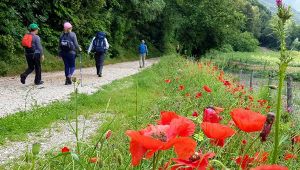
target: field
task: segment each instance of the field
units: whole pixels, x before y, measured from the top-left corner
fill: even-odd
[[[255,52],[234,52],[224,53],[216,51],[213,51],[207,54],[204,58],[205,61],[209,60],[213,60],[214,63],[225,70],[238,73],[242,70],[249,73],[252,71],[263,76],[267,76],[270,73],[276,74],[278,69],[279,57],[279,53],[274,51],[269,50],[264,48],[260,48]],[[294,59],[290,64],[287,71],[289,75],[291,75],[296,81],[300,80],[300,52],[293,51],[289,53]]]

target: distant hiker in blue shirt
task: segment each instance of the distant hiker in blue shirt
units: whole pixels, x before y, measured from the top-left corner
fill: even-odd
[[[77,48],[80,52],[81,50],[81,49],[78,43],[76,35],[73,31],[72,33],[72,26],[69,22],[65,22],[64,25],[64,31],[61,35],[59,41],[59,57],[61,57],[63,59],[65,67],[65,75],[66,79],[65,81],[65,85],[71,85],[72,83],[71,78],[73,75],[75,71],[75,66],[76,50]]]
[[[138,49],[140,57],[140,61],[139,62],[140,68],[145,67],[145,61],[146,57],[148,54],[148,50],[147,45],[146,45],[144,40],[143,39],[141,44],[140,44]]]
[[[102,72],[105,58],[105,54],[106,52],[109,48],[109,44],[106,38],[106,34],[103,32],[97,32],[96,36],[93,38],[88,50],[88,53],[94,52],[95,53],[94,55],[96,66],[97,73],[98,77],[102,77]]]
[[[43,52],[43,46],[42,48],[40,37],[36,34],[38,34],[39,28],[37,24],[33,23],[29,25],[29,29],[30,33],[25,34],[22,40],[22,46],[24,47],[25,51],[26,60],[28,65],[28,67],[25,72],[20,75],[21,83],[25,84],[26,77],[35,70],[35,79],[34,81],[35,85],[40,85],[44,83],[41,79],[41,61],[42,61],[44,57]]]

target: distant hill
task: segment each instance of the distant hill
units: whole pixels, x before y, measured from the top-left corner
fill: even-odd
[[[284,3],[291,6],[292,7],[293,17],[296,22],[296,23],[300,25],[300,0],[284,0]],[[276,5],[275,0],[258,0],[258,1],[269,9],[272,13],[276,13],[277,12],[277,8]]]

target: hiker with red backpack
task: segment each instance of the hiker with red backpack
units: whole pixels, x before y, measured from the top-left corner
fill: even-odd
[[[97,73],[98,77],[102,77],[102,72],[105,58],[105,54],[109,47],[109,44],[107,40],[106,35],[104,32],[97,32],[96,36],[92,39],[92,42],[91,42],[88,50],[88,54],[92,52],[95,53],[94,55],[96,66]]]
[[[41,62],[44,58],[43,51],[43,46],[42,48],[40,37],[36,34],[38,34],[39,28],[37,24],[33,23],[29,25],[29,29],[30,33],[25,34],[22,40],[22,46],[24,47],[25,51],[26,60],[28,65],[28,67],[25,71],[25,72],[20,75],[20,80],[22,84],[25,84],[25,79],[26,81],[27,76],[35,70],[35,79],[34,81],[35,85],[40,85],[44,83],[41,79]]]
[[[65,68],[65,75],[66,79],[65,81],[65,85],[71,85],[72,83],[71,79],[75,71],[75,64],[76,54],[76,50],[77,48],[80,52],[81,50],[81,49],[78,43],[76,35],[73,31],[72,33],[72,27],[71,23],[67,22],[65,22],[64,25],[64,31],[61,35],[59,41],[59,57],[63,59],[64,64]]]

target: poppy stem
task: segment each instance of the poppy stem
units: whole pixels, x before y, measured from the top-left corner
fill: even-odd
[[[243,154],[243,156],[248,153],[251,148],[254,144],[260,137],[261,136],[259,136],[255,138],[245,151],[246,152],[243,152],[242,156]]]
[[[221,169],[227,170],[231,170],[225,166],[221,161],[215,159],[210,161],[212,164],[215,163],[221,166],[223,168]]]
[[[153,161],[153,165],[152,169],[154,170],[158,169],[156,168],[159,162],[160,156],[160,151],[156,152],[158,153],[154,153]]]

